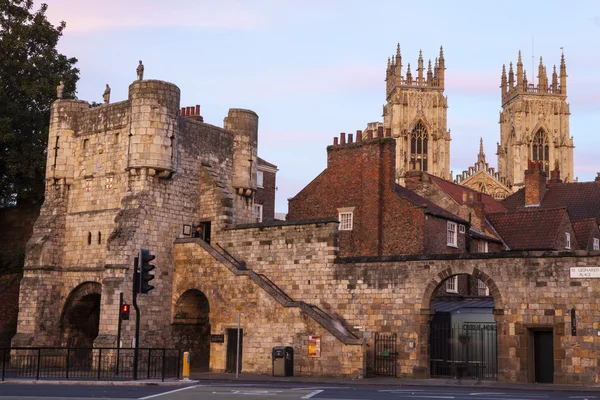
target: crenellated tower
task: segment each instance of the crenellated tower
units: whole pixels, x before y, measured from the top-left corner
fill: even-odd
[[[510,63],[507,76],[505,64],[502,68],[501,85],[502,110],[500,114],[500,131],[501,139],[497,149],[499,174],[514,192],[523,186],[525,169],[529,160],[541,162],[548,177],[552,168],[558,164],[562,180],[568,182],[574,180],[573,159],[573,139],[570,135],[569,125],[570,105],[566,102],[567,94],[567,76],[564,54],[561,55],[560,69],[558,74],[555,65],[550,80],[546,67],[541,56],[539,62],[536,83],[529,83],[526,72],[523,67],[521,52],[519,51],[517,64],[516,83],[512,63]]]
[[[442,47],[433,64],[429,59],[425,73],[423,54],[420,50],[414,79],[409,62],[404,74],[400,45],[398,43],[396,55],[389,58],[386,74],[386,104],[383,111],[384,129],[391,132],[391,136],[396,138],[396,181],[403,185],[405,173],[410,170],[422,170],[445,179],[450,179],[450,133],[447,129],[447,98],[444,94],[445,80],[445,61]]]

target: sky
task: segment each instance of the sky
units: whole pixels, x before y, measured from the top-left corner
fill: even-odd
[[[111,102],[126,100],[129,83],[136,79],[137,60],[144,60],[144,79],[157,79],[172,82],[181,89],[181,107],[200,104],[205,122],[222,127],[229,108],[249,108],[259,115],[259,156],[277,166],[276,212],[287,212],[287,199],[294,196],[326,167],[326,148],[340,132],[352,132],[365,128],[368,122],[380,121],[385,98],[385,73],[387,62],[400,42],[404,62],[415,66],[421,49],[425,60],[436,58],[442,45],[446,62],[447,127],[451,130],[451,169],[455,175],[476,163],[480,137],[490,166],[497,166],[496,144],[500,139],[499,114],[501,110],[500,83],[502,64],[516,63],[519,49],[530,81],[541,55],[550,72],[553,64],[559,65],[562,46],[569,76],[567,100],[571,106],[570,130],[575,142],[574,159],[575,176],[581,181],[593,180],[600,168],[600,4],[595,0],[562,1],[540,0],[494,2],[457,0],[402,1],[308,0],[299,1],[261,0],[102,0],[48,0],[47,18],[55,25],[64,20],[67,26],[57,48],[62,54],[77,58],[80,75],[76,95],[82,100],[101,102],[105,84],[111,85]],[[532,54],[536,62],[532,73]]]

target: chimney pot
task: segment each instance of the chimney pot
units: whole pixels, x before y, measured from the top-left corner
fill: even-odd
[[[196,105],[195,115],[196,113],[196,115],[200,115],[200,105]]]
[[[350,134],[349,132],[348,137],[348,142],[349,144],[353,143],[353,134]]]
[[[362,132],[361,130],[357,130],[356,133],[356,140],[357,144],[358,142],[362,142]]]
[[[383,136],[383,128],[382,126],[378,126],[377,131],[377,136],[378,138],[382,138]]]
[[[345,132],[341,132],[340,135],[340,145],[342,145],[346,144],[346,136]]]
[[[338,145],[338,138],[336,137],[334,137],[333,145],[336,146]]]
[[[182,107],[181,110],[181,116],[185,116],[185,107]]]
[[[367,140],[372,140],[373,138],[373,131],[372,129],[368,129],[367,132]]]
[[[187,106],[189,107],[186,107],[186,116],[187,116],[189,117],[191,112],[190,109],[192,107]]]

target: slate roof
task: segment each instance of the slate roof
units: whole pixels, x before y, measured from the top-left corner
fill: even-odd
[[[594,182],[578,182],[576,183],[557,183],[547,184],[546,189],[540,205],[536,209],[545,209],[566,208],[572,221],[576,221],[591,218],[595,218],[600,222],[600,183]],[[509,211],[518,211],[526,209],[525,204],[525,190],[521,189],[514,194],[503,200],[502,203]]]
[[[559,233],[560,226],[564,218],[568,216],[566,208],[559,208],[557,209],[535,209],[524,211],[488,214],[486,217],[500,236],[511,250],[556,250],[556,244]]]
[[[437,184],[441,189],[451,197],[459,204],[464,204],[462,195],[463,196],[464,191],[475,196],[480,193],[466,186],[462,186],[430,174],[428,174],[433,182]],[[490,196],[486,194],[481,193],[482,201],[485,206],[486,213],[504,212],[508,211],[502,203]]]
[[[458,311],[462,313],[487,313],[491,314],[495,306],[493,299],[474,298],[476,299],[450,301],[438,300],[433,300],[430,307],[436,311],[434,312],[446,312],[450,313]]]
[[[258,165],[261,165],[269,167],[276,169],[278,168],[277,166],[273,164],[266,161],[260,157],[256,157],[258,158]]]
[[[406,188],[397,184],[396,183],[395,191],[402,197],[409,201],[418,206],[425,207],[425,212],[431,215],[456,222],[462,224],[467,224],[469,222],[444,209],[438,206],[429,200]]]

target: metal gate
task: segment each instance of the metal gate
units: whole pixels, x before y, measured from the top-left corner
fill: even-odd
[[[382,335],[378,333],[375,333],[375,353],[374,374],[379,375],[396,376],[396,363],[397,357],[396,344],[397,334],[395,333],[387,335]]]
[[[430,369],[432,377],[444,377],[490,379],[497,379],[498,370],[497,357],[497,330],[496,323],[481,323],[465,322],[459,325],[453,325],[444,323],[432,324],[430,331]]]

